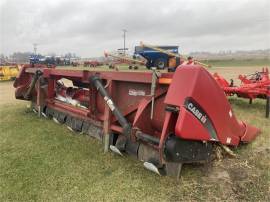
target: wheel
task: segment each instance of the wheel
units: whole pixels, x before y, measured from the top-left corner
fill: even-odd
[[[162,58],[157,58],[159,59],[155,60],[154,65],[156,67],[159,69],[164,69],[166,66],[166,60]]]
[[[113,64],[109,65],[109,67],[110,69],[114,69],[116,67],[114,66],[116,65]]]
[[[145,65],[147,69],[150,69],[151,68],[151,64],[148,60],[146,64],[147,65]]]

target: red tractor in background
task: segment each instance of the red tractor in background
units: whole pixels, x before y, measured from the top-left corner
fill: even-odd
[[[102,64],[102,63],[96,60],[90,60],[88,61],[84,61],[83,66],[86,67],[95,67],[103,65]]]

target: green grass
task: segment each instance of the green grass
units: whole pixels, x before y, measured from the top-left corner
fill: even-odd
[[[205,64],[209,64],[213,67],[235,67],[252,66],[270,66],[270,58],[266,59],[236,59],[218,60],[207,60],[203,61],[203,60],[201,61],[207,63]]]
[[[199,60],[204,63],[212,66],[210,67],[242,67],[242,68],[246,67],[257,66],[259,67],[270,66],[270,58],[267,58],[263,59],[236,59],[216,60]],[[102,65],[104,66],[99,66],[94,68],[92,67],[86,67],[80,66],[76,67],[70,66],[62,66],[56,68],[59,68],[63,69],[82,70],[87,70],[94,71],[98,70],[105,71],[112,70],[106,65]],[[147,69],[143,66],[138,65],[139,69],[140,70],[129,70],[128,65],[123,64],[121,65],[116,65],[122,71],[147,71]]]
[[[233,159],[226,159],[221,162],[213,162],[209,168],[201,165],[187,165],[183,167],[182,174],[179,181],[168,177],[159,177],[143,168],[142,163],[130,157],[120,157],[111,153],[103,153],[103,147],[101,143],[85,135],[77,135],[71,132],[63,125],[57,125],[51,120],[39,118],[33,112],[27,112],[25,104],[14,105],[10,104],[0,105],[1,118],[0,123],[0,201],[206,201],[234,200],[257,201],[269,201],[270,174],[269,173],[270,151],[269,147],[270,129],[269,119],[264,119],[264,103],[256,100],[253,105],[249,105],[247,100],[235,99],[230,99],[234,110],[240,119],[246,120],[250,123],[262,129],[262,134],[252,143],[236,150],[239,158]],[[211,172],[216,169],[222,169],[229,173],[231,179],[229,183],[221,179],[211,179]]]

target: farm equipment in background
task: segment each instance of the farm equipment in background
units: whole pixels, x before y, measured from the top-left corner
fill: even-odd
[[[141,43],[140,46],[136,46],[135,49],[134,56],[139,55],[146,59],[147,61],[146,66],[149,70],[152,67],[156,67],[159,69],[163,69],[166,67],[174,66],[175,67],[179,65],[180,65],[180,60],[178,57],[175,61],[175,64],[169,64],[171,59],[169,58],[175,57],[170,55],[178,54],[178,46],[157,46],[159,47],[146,46],[145,44]]]
[[[99,61],[95,60],[87,60],[89,61],[84,61],[83,65],[85,66],[83,67],[96,67],[102,65]]]
[[[0,66],[0,81],[14,80],[16,77],[19,71],[19,67],[18,65],[14,65],[10,66],[9,65],[5,66]]]
[[[73,58],[64,57],[60,56],[45,56],[38,54],[34,54],[30,56],[29,60],[31,65],[34,66],[36,64],[52,65],[63,66],[67,66],[71,65],[74,66],[77,64]]]
[[[29,60],[30,64],[33,66],[36,64],[49,64],[48,59],[47,62],[45,56],[43,56],[39,54],[32,54],[34,55],[30,55]]]
[[[76,67],[80,65],[81,64],[77,61],[71,61],[71,66]]]
[[[252,100],[257,98],[266,99],[266,117],[269,117],[270,105],[270,83],[269,72],[268,68],[263,68],[261,72],[255,72],[254,74],[248,75],[239,75],[238,79],[242,80],[240,86],[234,86],[234,83],[232,79],[230,83],[227,81],[222,77],[216,73],[213,76],[220,86],[224,91],[227,96],[231,96],[236,95],[239,97],[249,99],[250,105],[252,102]]]
[[[60,56],[56,56],[55,58],[54,56],[55,62],[54,64],[58,66],[67,66],[72,65],[71,58],[64,57]]]
[[[110,150],[120,155],[129,154],[136,157],[143,162],[144,167],[160,175],[168,175],[179,177],[182,165],[197,162],[209,162],[214,146],[219,144],[237,147],[241,143],[248,143],[255,139],[259,133],[259,129],[237,120],[223,91],[210,73],[200,66],[183,65],[173,73],[162,73],[154,69],[147,72],[135,72],[101,71],[95,70],[89,71],[83,70],[79,71],[50,68],[34,67],[25,64],[21,69],[14,83],[16,99],[31,101],[33,109],[40,116],[51,118],[57,123],[64,124],[72,131],[88,134],[103,141],[105,151]],[[73,85],[65,85],[64,78],[71,81]]]
[[[114,59],[109,66],[109,68],[113,68],[114,69],[116,65],[123,64],[127,64],[129,65],[129,69],[138,69],[138,66],[136,65],[145,65],[147,61],[139,59],[135,59],[127,55],[111,53],[112,52],[106,52],[105,50],[104,55],[106,58],[111,57]]]
[[[134,53],[135,55],[139,55],[143,57],[148,60],[147,61],[146,66],[148,69],[152,67],[156,67],[159,69],[163,69],[167,67],[174,71],[178,66],[182,64],[185,65],[200,65],[204,67],[211,67],[208,65],[203,63],[198,61],[199,60],[193,60],[192,63],[190,61],[191,57],[185,57],[179,54],[178,51],[178,46],[155,46],[147,44],[141,42],[140,45],[135,47],[135,51]]]

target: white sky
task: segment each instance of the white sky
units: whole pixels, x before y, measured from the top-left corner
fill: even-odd
[[[74,52],[82,57],[99,56],[103,55],[104,50],[114,50],[123,46],[122,28],[127,29],[127,45],[131,50],[141,41],[158,45],[179,45],[181,52],[187,53],[193,51],[245,50],[260,49],[270,49],[270,0],[90,0],[13,0],[0,0],[0,53],[9,54],[16,51],[33,51],[33,42],[38,44],[38,52],[43,54],[52,53],[62,54],[68,52]]]

